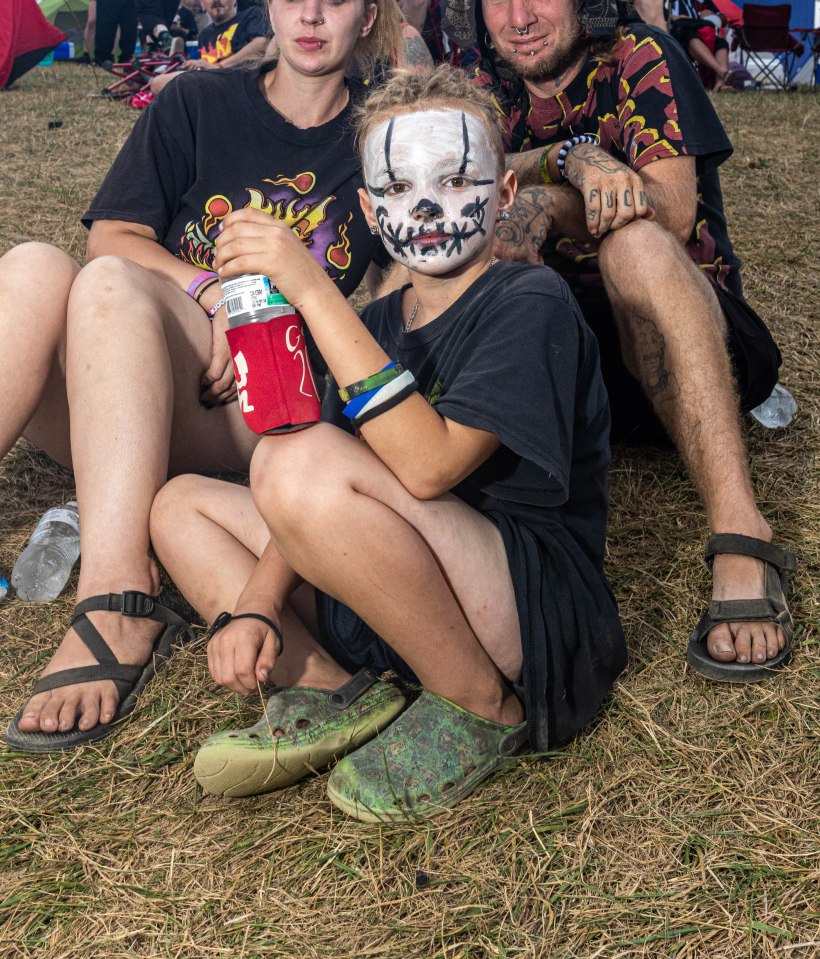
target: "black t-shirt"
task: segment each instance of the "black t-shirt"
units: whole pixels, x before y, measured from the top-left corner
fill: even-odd
[[[371,235],[360,209],[357,190],[363,184],[349,120],[350,105],[329,123],[303,130],[292,126],[269,105],[260,89],[258,70],[239,69],[188,73],[176,78],[141,115],[82,221],[88,226],[94,220],[120,220],[150,226],[166,249],[187,262],[210,270],[219,223],[231,210],[252,207],[264,210],[289,224],[346,297],[357,287],[374,255],[385,255],[380,238]],[[349,80],[351,104],[365,92],[361,85]]]
[[[695,156],[698,181],[696,222],[686,248],[693,260],[719,284],[742,296],[739,266],[728,235],[717,169],[732,153],[732,146],[689,59],[678,44],[666,32],[635,22],[613,52],[611,62],[604,64],[589,63],[557,97],[532,98],[522,83],[503,79],[489,62],[476,72],[476,83],[492,90],[504,124],[506,149],[510,152],[522,152],[563,141],[582,132],[599,134],[601,147],[636,171],[656,160],[683,155]],[[574,263],[580,272],[597,273],[597,245],[580,243],[566,237],[554,237],[557,253]]]
[[[238,52],[252,40],[257,37],[267,37],[270,33],[270,25],[265,13],[258,7],[254,6],[240,12],[234,17],[220,25],[210,24],[199,33],[198,42],[201,58],[213,62],[218,62]]]
[[[597,345],[565,283],[551,269],[520,264],[498,263],[481,276],[445,313],[419,329],[403,333],[400,290],[365,307],[361,319],[389,356],[414,373],[423,395],[444,418],[498,435],[502,446],[452,491],[477,510],[497,509],[537,522],[539,517],[569,527],[574,539],[599,568],[602,564],[607,504],[606,473],[609,460],[609,406],[600,373]],[[336,389],[326,393],[323,418],[349,428]]]
[[[197,40],[198,34],[197,24],[194,15],[188,8],[180,6],[175,16],[171,29],[173,33],[181,34],[187,42]]]

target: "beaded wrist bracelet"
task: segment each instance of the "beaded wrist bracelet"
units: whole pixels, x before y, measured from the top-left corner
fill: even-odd
[[[212,308],[207,311],[207,313],[210,319],[213,319],[219,309],[225,305],[226,300],[223,296]]]
[[[583,143],[588,143],[597,145],[599,141],[598,135],[592,134],[582,134],[571,138],[564,142],[559,150],[557,158],[557,166],[560,176],[564,180],[568,179],[565,172],[565,164],[568,154],[573,147]]]

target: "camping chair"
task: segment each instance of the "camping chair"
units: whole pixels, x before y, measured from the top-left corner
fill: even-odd
[[[113,64],[109,70],[118,78],[103,91],[103,96],[117,98],[129,96],[146,91],[149,87],[151,79],[167,72],[179,69],[184,61],[184,57],[180,55],[169,56],[163,53],[145,53],[137,56],[130,62]]]
[[[788,3],[768,6],[746,3],[743,8],[743,25],[736,30],[736,45],[740,52],[742,62],[748,67],[750,63],[756,68],[758,85],[769,83],[778,88],[785,90],[790,89],[796,61],[803,53],[803,46],[788,32],[792,6]],[[782,68],[782,78],[778,73]],[[771,58],[762,55],[769,54]]]

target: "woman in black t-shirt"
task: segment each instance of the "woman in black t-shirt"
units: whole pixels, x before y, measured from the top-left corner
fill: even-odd
[[[75,473],[82,524],[82,563],[75,619],[31,698],[10,725],[5,738],[11,747],[36,751],[64,750],[112,733],[116,722],[134,708],[137,693],[188,627],[158,601],[159,573],[149,554],[148,515],[154,495],[170,473],[246,471],[257,439],[241,420],[225,333],[227,319],[213,265],[214,239],[227,212],[250,206],[280,218],[293,228],[322,269],[344,295],[355,289],[380,245],[364,223],[356,194],[361,175],[346,118],[362,87],[344,79],[350,64],[384,58],[396,45],[398,18],[393,5],[359,0],[271,0],[268,9],[279,44],[279,62],[251,71],[212,71],[181,76],[140,118],[87,214],[89,264],[82,269],[60,251],[40,243],[17,247],[0,261],[0,287],[4,292],[0,330],[0,388],[3,392],[0,456],[23,434]]]
[[[282,226],[248,209],[225,219],[215,261],[224,277],[251,270],[269,274],[306,321],[341,391],[327,394],[322,422],[296,433],[264,437],[253,458],[250,490],[201,477],[179,477],[158,494],[152,515],[152,540],[165,567],[195,607],[214,622],[207,656],[214,681],[246,695],[268,681],[275,687],[257,726],[213,735],[197,754],[194,771],[203,789],[237,797],[285,786],[343,756],[328,780],[328,796],[344,811],[366,821],[427,817],[462,800],[528,741],[538,752],[560,747],[594,716],[626,661],[623,632],[603,570],[609,413],[594,340],[564,282],[547,267],[492,262],[493,225],[513,202],[516,176],[506,170],[495,106],[462,75],[445,66],[425,76],[398,75],[367,101],[360,130],[364,175],[363,208],[396,262],[410,268],[412,283],[365,308],[360,320]],[[376,678],[388,668],[424,689],[407,711],[402,689]],[[213,552],[225,558],[218,570],[208,562]],[[248,373],[248,396],[259,396]]]

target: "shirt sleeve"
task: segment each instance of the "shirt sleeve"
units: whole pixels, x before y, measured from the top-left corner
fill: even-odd
[[[258,37],[266,37],[270,35],[269,22],[263,11],[257,7],[252,7],[243,12],[232,47],[232,52],[236,53],[254,39]]]
[[[97,194],[81,220],[87,228],[95,220],[118,220],[142,224],[153,229],[159,242],[163,242],[180,202],[195,179],[195,150],[194,125],[184,100],[185,89],[196,77],[191,74],[176,78],[141,115],[114,162]]]
[[[606,147],[606,140],[618,142],[630,166],[637,170],[658,159],[687,155],[699,157],[699,170],[715,168],[731,155],[732,147],[696,72],[681,47],[664,32],[647,29],[641,35],[629,34],[624,40],[625,49],[618,58],[616,116],[601,117],[602,146]]]
[[[540,268],[526,277],[519,277],[504,286],[504,293],[483,297],[478,317],[460,353],[454,375],[435,408],[443,416],[461,424],[494,433],[505,447],[544,470],[565,497],[569,487],[580,342],[580,323],[564,285]]]

